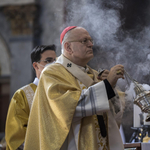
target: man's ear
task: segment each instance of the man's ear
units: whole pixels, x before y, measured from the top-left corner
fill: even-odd
[[[70,55],[72,52],[71,43],[67,42],[64,44],[65,51],[66,50]]]
[[[32,65],[35,70],[39,68],[38,67],[37,62],[33,62],[33,64]]]

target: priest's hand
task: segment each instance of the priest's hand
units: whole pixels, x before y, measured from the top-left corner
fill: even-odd
[[[116,87],[115,86],[119,78],[125,79],[124,78],[124,66],[119,64],[120,65],[117,65],[111,68],[107,77],[108,82],[109,82],[112,87]]]
[[[109,72],[109,70],[105,70],[99,75],[98,75],[97,79],[99,80],[103,80],[107,79]]]

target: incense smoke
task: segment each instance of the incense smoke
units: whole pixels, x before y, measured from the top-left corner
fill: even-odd
[[[76,1],[76,2],[66,0],[67,6],[66,8],[67,12],[66,17],[67,15],[66,23],[62,28],[72,25],[81,26],[87,29],[94,40],[94,54],[95,56],[92,61],[88,64],[93,68],[97,70],[100,68],[109,69],[115,65],[120,64],[124,65],[125,70],[129,73],[131,77],[140,83],[144,84],[148,87],[150,84],[150,79],[149,75],[150,73],[149,69],[150,59],[150,33],[149,20],[148,22],[150,16],[148,10],[149,3],[143,2],[141,5],[140,2],[129,1],[129,2],[122,0],[113,0],[115,1],[108,0],[107,2],[103,0],[96,0],[94,1],[90,0],[86,1]],[[118,85],[126,94],[126,108],[124,118],[124,124],[130,128],[132,125],[133,115],[132,117],[133,107],[133,85],[129,86],[126,80],[119,79]],[[128,133],[125,134],[129,138],[129,132],[133,132],[127,129]],[[147,13],[144,12],[147,11]]]

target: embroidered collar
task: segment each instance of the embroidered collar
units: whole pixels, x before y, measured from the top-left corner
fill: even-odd
[[[89,69],[87,65],[84,67],[76,65],[80,68],[80,69],[86,73],[90,70]]]
[[[83,67],[82,67],[84,70],[84,72],[81,68],[81,65],[80,67],[75,64],[65,57],[66,56],[60,55],[62,56],[59,56],[56,62],[56,63],[60,63],[61,64],[73,75],[87,87],[91,86],[94,82],[91,77],[88,76],[86,71],[87,71],[88,66],[86,69]]]

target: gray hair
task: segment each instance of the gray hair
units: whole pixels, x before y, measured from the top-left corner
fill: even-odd
[[[62,41],[61,52],[63,55],[64,53],[64,45],[68,38],[70,34],[68,33],[71,31],[68,31],[65,35]]]
[[[70,30],[65,34],[65,35],[62,41],[61,52],[63,55],[64,53],[64,49],[65,51],[64,46],[65,42],[67,42],[67,41],[70,36],[70,31],[74,29],[74,28]],[[77,28],[77,27],[76,26],[76,28]]]

